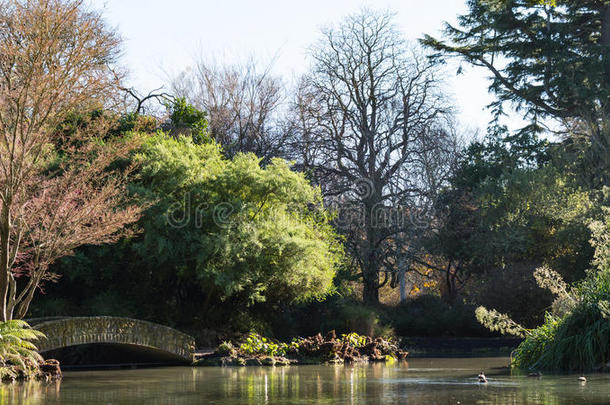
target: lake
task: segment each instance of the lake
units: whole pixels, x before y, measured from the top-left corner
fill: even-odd
[[[587,383],[583,385],[577,381],[577,375],[544,376],[540,378],[530,378],[509,372],[507,358],[416,358],[403,363],[347,366],[293,366],[287,367],[197,368],[183,367],[66,372],[63,381],[48,383],[35,382],[7,384],[0,387],[0,404],[200,404],[369,404],[610,404],[610,374],[589,374]],[[478,384],[476,376],[482,369],[490,381],[486,384]]]

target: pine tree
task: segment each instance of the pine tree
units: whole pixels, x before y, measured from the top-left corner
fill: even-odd
[[[607,115],[610,110],[610,0],[559,0],[554,2],[538,0],[468,0],[469,13],[459,17],[459,26],[446,25],[444,41],[426,35],[422,42],[441,52],[460,56],[473,65],[486,67],[492,74],[492,83],[490,88],[499,98],[491,105],[499,115],[506,101],[513,102],[518,111],[523,111],[527,117],[533,119],[551,117],[566,121],[582,119],[592,120]]]

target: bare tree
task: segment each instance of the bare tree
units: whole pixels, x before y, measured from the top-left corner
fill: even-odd
[[[125,157],[134,144],[126,141],[111,147],[105,147],[91,140],[105,128],[91,127],[74,133],[70,142],[63,142],[58,126],[68,113],[77,110],[90,111],[91,107],[107,104],[117,93],[116,73],[109,68],[117,57],[120,41],[116,34],[108,30],[99,13],[87,9],[82,0],[0,0],[0,321],[24,317],[36,291],[44,281],[54,278],[47,271],[49,264],[84,244],[98,244],[117,240],[123,233],[123,226],[138,219],[140,209],[126,199],[125,184],[129,169],[120,173],[109,170],[109,166],[117,157]]]
[[[172,93],[178,97],[182,97],[198,108],[208,113],[211,136],[222,145],[226,154],[230,157],[239,152],[253,152],[265,160],[282,155],[282,151],[285,143],[285,133],[278,110],[285,97],[283,84],[280,78],[272,76],[269,66],[261,72],[252,59],[248,63],[225,66],[216,66],[199,59],[192,71],[184,72],[172,80]]]
[[[162,92],[163,86],[150,91],[145,95],[140,93],[139,91],[132,87],[121,87],[121,89],[125,94],[126,98],[130,98],[131,103],[126,101],[126,104],[132,104],[132,114],[138,115],[142,113],[146,114],[150,112],[149,109],[145,108],[145,104],[150,101],[154,100],[161,104],[166,103],[172,99],[172,96],[166,92]]]
[[[300,129],[300,164],[311,171],[316,182],[321,185],[329,203],[336,204],[339,211],[338,225],[345,231],[350,249],[363,278],[364,286],[363,297],[367,303],[377,303],[379,299],[378,289],[390,280],[396,286],[399,272],[397,263],[409,263],[401,256],[405,251],[415,251],[415,237],[427,229],[431,220],[429,211],[435,192],[446,178],[455,150],[455,138],[451,123],[451,111],[439,85],[438,65],[415,47],[409,47],[392,24],[392,14],[363,10],[358,14],[348,17],[339,26],[323,31],[323,39],[312,48],[313,66],[300,83],[293,120]]]

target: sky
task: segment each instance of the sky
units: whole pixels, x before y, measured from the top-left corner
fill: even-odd
[[[307,70],[309,63],[307,49],[319,38],[321,28],[339,23],[345,16],[358,11],[363,7],[384,10],[388,9],[396,13],[394,22],[408,40],[415,41],[426,33],[439,37],[444,21],[455,23],[457,15],[466,12],[465,0],[310,0],[306,1],[274,0],[90,0],[93,7],[102,10],[110,27],[117,28],[124,40],[123,62],[129,70],[129,84],[144,93],[167,84],[169,77],[187,69],[199,57],[219,63],[236,63],[252,57],[264,66],[272,62],[272,72],[281,76],[289,83]],[[484,107],[494,99],[488,92],[488,73],[484,70],[463,65],[465,74],[456,75],[458,62],[448,65],[444,77],[447,94],[452,98],[457,109],[460,126],[466,131],[483,133],[492,116]],[[515,115],[506,120],[510,127],[518,127],[520,121]]]

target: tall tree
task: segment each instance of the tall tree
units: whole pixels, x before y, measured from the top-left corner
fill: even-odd
[[[123,225],[138,219],[139,209],[124,199],[125,176],[129,169],[119,174],[108,168],[116,158],[127,155],[132,143],[124,141],[112,148],[91,141],[99,128],[92,127],[73,133],[70,142],[62,142],[61,131],[56,130],[68,113],[78,109],[88,110],[92,104],[98,105],[112,99],[117,75],[109,68],[119,52],[119,38],[107,28],[99,13],[87,9],[82,0],[5,0],[0,2],[0,321],[24,317],[35,292],[42,282],[54,276],[46,272],[49,264],[83,244],[96,244],[115,241],[121,236]]]
[[[557,118],[578,141],[583,135],[591,154],[588,161],[597,174],[593,180],[598,184],[607,183],[610,170],[610,74],[610,3],[606,0],[568,0],[546,1],[514,0],[468,0],[469,13],[459,17],[457,26],[446,24],[444,41],[426,35],[422,42],[445,54],[459,56],[472,65],[484,67],[490,72],[492,81],[490,88],[499,98],[491,104],[497,114],[502,114],[505,102],[509,102],[533,122],[534,126],[529,128],[539,129],[539,118]]]
[[[363,296],[367,303],[379,302],[379,288],[389,281],[396,281],[398,254],[414,243],[410,238],[419,225],[414,214],[421,205],[432,199],[435,187],[444,180],[453,145],[453,133],[448,128],[450,110],[439,86],[436,63],[414,48],[410,48],[393,25],[391,14],[363,10],[358,14],[349,16],[338,26],[323,31],[323,37],[312,49],[313,66],[301,82],[294,119],[300,126],[300,163],[312,172],[315,179],[322,186],[328,202],[339,205],[339,226],[345,231],[352,255],[361,272],[364,285]]]
[[[587,191],[582,189],[553,159],[558,146],[523,133],[518,136],[504,136],[490,133],[482,142],[473,142],[464,152],[451,180],[451,184],[438,199],[437,218],[440,230],[430,237],[427,250],[438,262],[445,263],[444,268],[433,262],[428,266],[445,271],[446,281],[443,290],[448,298],[455,298],[458,289],[464,288],[476,302],[488,304],[492,302],[494,307],[510,313],[521,321],[533,325],[542,319],[550,298],[538,295],[542,292],[534,286],[533,272],[536,267],[547,265],[557,270],[566,280],[573,281],[582,278],[592,254],[589,244],[590,235],[587,225],[590,217],[597,214]],[[517,294],[523,299],[514,300]]]
[[[533,118],[547,116],[565,119],[582,117],[592,110],[610,109],[610,4],[604,0],[564,0],[553,6],[543,2],[536,4],[527,0],[468,0],[469,13],[459,17],[458,28],[446,23],[445,34],[448,41],[441,41],[427,35],[422,42],[438,50],[461,56],[470,63],[487,68],[492,74],[491,90],[499,96],[494,104],[498,109],[504,101],[514,102]]]

